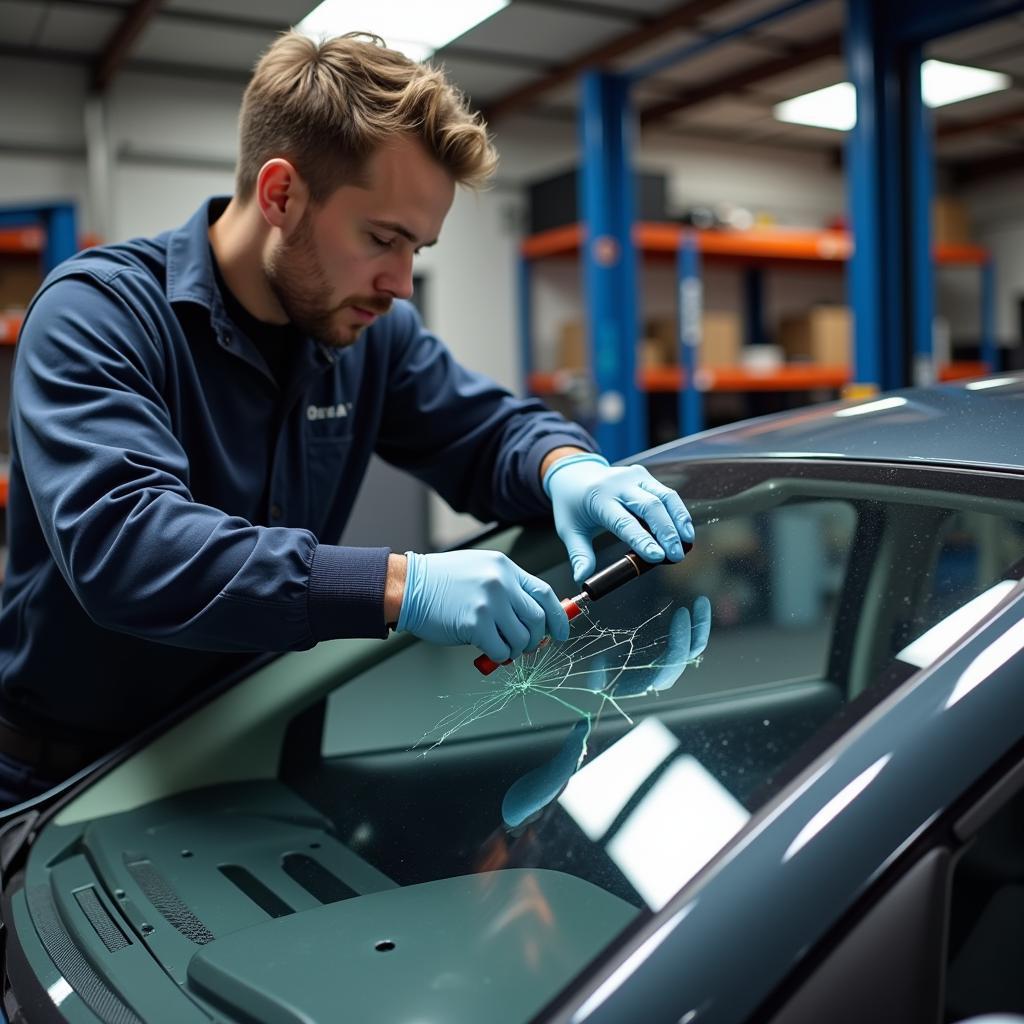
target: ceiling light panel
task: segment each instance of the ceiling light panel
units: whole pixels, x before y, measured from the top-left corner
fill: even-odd
[[[314,38],[331,37],[355,31],[371,32],[383,38],[388,45],[415,60],[423,60],[439,48],[459,37],[507,6],[509,0],[448,0],[443,4],[428,4],[406,0],[374,0],[370,2],[354,2],[350,0],[325,0],[295,26],[303,33]]]

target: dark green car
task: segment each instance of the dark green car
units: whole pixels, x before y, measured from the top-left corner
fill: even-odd
[[[16,1021],[421,1024],[840,1022],[955,1021],[990,1011],[1024,1013],[1024,375],[823,406],[737,425],[650,451],[637,458],[684,497],[695,519],[698,541],[683,563],[661,566],[589,606],[565,644],[552,644],[484,678],[467,648],[437,648],[405,638],[335,642],[269,660],[55,792],[0,819],[7,1016]],[[504,551],[567,597],[574,593],[562,545],[546,530],[491,530],[476,543]],[[602,566],[624,554],[610,541],[598,553]]]

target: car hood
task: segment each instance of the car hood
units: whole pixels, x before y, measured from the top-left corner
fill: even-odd
[[[894,391],[869,400],[834,402],[752,420],[701,433],[646,452],[640,460],[650,465],[685,458],[726,458],[805,457],[952,464],[1024,471],[1024,452],[1019,439],[1024,418],[1024,372],[976,381]]]

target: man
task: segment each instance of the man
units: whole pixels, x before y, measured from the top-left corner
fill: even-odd
[[[27,312],[14,370],[9,508],[10,553],[0,623],[0,799],[16,802],[58,780],[261,652],[307,649],[323,639],[385,636],[390,626],[440,644],[473,644],[499,662],[569,634],[567,620],[551,588],[497,552],[397,553],[336,545],[372,451],[428,482],[457,509],[509,522],[553,514],[579,581],[594,569],[593,536],[608,528],[650,560],[678,559],[694,532],[681,500],[638,467],[610,468],[586,432],[532,401],[522,401],[458,365],[409,304],[414,253],[436,241],[458,184],[483,184],[496,162],[484,128],[439,71],[410,62],[372,37],[347,36],[318,44],[292,32],[277,39],[258,64],[243,101],[235,196],[209,201],[177,231],[84,252],[50,274]]]

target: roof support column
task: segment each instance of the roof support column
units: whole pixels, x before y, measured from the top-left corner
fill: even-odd
[[[921,47],[901,39],[886,0],[847,0],[847,56],[850,78],[857,91],[857,120],[847,139],[847,190],[854,245],[849,274],[850,301],[854,318],[854,385],[890,388],[905,386],[913,375],[925,380],[933,373],[931,337],[934,299],[931,215],[933,188],[931,121],[922,105],[920,81]]]
[[[588,331],[591,370],[596,387],[596,437],[609,460],[616,461],[646,446],[646,402],[636,385],[637,303],[637,259],[632,237],[634,182],[631,164],[634,119],[629,96],[629,83],[619,75],[590,71],[584,77],[579,140],[583,157],[579,180],[579,209],[585,229],[583,248],[584,293],[589,314]]]

